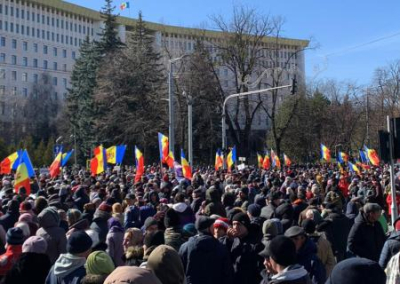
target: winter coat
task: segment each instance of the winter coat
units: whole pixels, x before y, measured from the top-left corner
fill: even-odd
[[[98,233],[99,237],[99,242],[101,243],[105,243],[108,232],[108,225],[107,220],[111,217],[110,213],[103,211],[97,209],[95,215],[94,213],[94,218],[90,227],[92,229]]]
[[[315,243],[311,239],[307,238],[305,242],[301,248],[297,252],[297,263],[303,266],[309,273],[312,283],[321,284],[325,283],[326,277],[326,271],[324,266],[320,260],[317,255],[317,247]]]
[[[239,238],[232,239],[225,239],[224,242],[230,252],[232,262],[234,270],[234,284],[258,284],[261,280],[260,272],[265,268],[263,264],[264,260],[259,254],[263,250],[263,246],[259,241],[258,243],[254,236],[249,235],[241,239]]]
[[[182,236],[182,229],[180,228],[167,228],[164,233],[164,236],[165,244],[170,246],[174,248],[178,252],[181,246],[185,241]]]
[[[200,208],[203,201],[203,198],[199,197],[201,198],[197,198],[193,199],[192,204],[191,202],[191,207],[193,211],[193,212],[197,213]]]
[[[140,219],[139,217],[140,223],[140,227],[137,228],[141,228],[143,225],[145,221],[148,217],[152,217],[157,213],[155,209],[152,206],[146,205],[142,206],[141,206],[139,210],[140,212]]]
[[[384,269],[385,269],[390,259],[399,252],[400,252],[400,231],[393,231],[390,236],[386,241],[383,247],[379,260],[379,265]]]
[[[383,247],[385,242],[386,237],[382,228],[379,222],[371,223],[367,220],[364,212],[361,209],[359,215],[356,217],[355,222],[350,231],[348,238],[348,250],[355,255],[359,257],[363,257],[377,262],[378,261]]]
[[[184,227],[186,224],[191,223],[195,223],[195,216],[193,211],[190,206],[189,206],[185,203],[181,202],[181,203],[174,204],[172,207],[178,214],[180,219],[180,223],[181,227]]]
[[[267,220],[271,219],[275,217],[275,213],[276,207],[273,203],[271,203],[261,209],[261,212],[260,217],[265,218]]]
[[[84,266],[86,259],[82,257],[79,257],[68,253],[66,254],[61,254],[51,269],[46,279],[45,284],[80,284],[82,279],[86,274],[86,270]]]
[[[265,270],[263,271],[262,275],[264,279],[260,284],[311,284],[311,281],[307,271],[301,266],[297,264],[286,267],[281,273],[272,276],[268,281],[267,276],[266,278],[267,274]]]
[[[233,280],[233,272],[227,249],[217,240],[213,236],[205,234],[200,234],[190,238],[187,242],[182,245],[179,251],[179,254],[181,258],[187,279],[187,284],[231,284]]]
[[[6,232],[11,228],[15,226],[13,225],[18,221],[19,215],[19,213],[18,208],[16,212],[14,209],[10,209],[12,210],[8,210],[6,214],[0,217],[0,226],[1,224]]]
[[[336,261],[333,253],[331,245],[324,235],[321,235],[316,233],[314,234],[309,236],[314,242],[317,246],[317,255],[318,257],[321,261],[325,268],[326,274],[328,278],[332,271],[334,266],[336,265]]]
[[[210,188],[206,190],[206,198],[207,204],[205,208],[205,213],[208,217],[215,214],[224,217],[226,216],[225,208],[224,207],[220,200],[220,195],[217,189],[213,187]]]
[[[134,205],[130,206],[129,206],[127,210],[125,212],[125,216],[124,225],[125,229],[132,228],[139,228],[141,227],[140,216],[140,211],[138,207]]]
[[[333,212],[328,215],[325,219],[329,221],[329,224],[325,232],[326,236],[332,247],[332,250],[335,255],[339,254],[343,254],[346,252],[348,236],[352,225],[352,221],[343,214]]]
[[[79,188],[74,194],[73,199],[76,206],[82,213],[83,211],[83,209],[84,205],[90,202],[90,199],[88,195],[84,192],[85,188],[83,187],[79,187]]]
[[[11,269],[7,273],[3,281],[4,284],[24,283],[35,284],[43,284],[48,274],[51,267],[50,261],[47,255],[38,253],[32,253],[22,253],[17,261]]]
[[[47,207],[38,216],[40,228],[37,230],[36,235],[42,237],[46,240],[47,244],[47,249],[46,253],[49,257],[51,265],[52,263],[53,265],[59,256],[59,255],[66,252],[66,235],[65,230],[59,227],[60,219],[58,214],[55,208],[51,207]]]
[[[20,256],[22,253],[22,245],[8,245],[6,249],[6,252],[0,256],[0,276],[4,276],[15,264],[18,260]]]
[[[107,235],[106,239],[107,249],[106,251],[112,259],[113,260],[116,267],[124,265],[123,257],[124,253],[123,244],[122,246],[124,239],[124,232],[122,228],[115,227],[111,227]]]
[[[298,199],[293,202],[293,211],[294,211],[293,215],[293,219],[296,224],[298,224],[300,213],[305,210],[309,205],[304,201],[300,199]]]

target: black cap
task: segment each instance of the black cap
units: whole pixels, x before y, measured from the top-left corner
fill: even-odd
[[[247,214],[242,212],[238,212],[240,213],[235,214],[232,219],[232,222],[236,221],[240,223],[246,227],[248,230],[250,227],[250,220]]]
[[[208,230],[210,226],[214,224],[215,220],[206,216],[198,216],[200,217],[196,220],[195,227],[199,232],[203,232]]]
[[[258,254],[265,258],[271,258],[278,264],[286,267],[292,265],[296,263],[296,249],[295,245],[291,239],[285,236],[278,236],[273,238],[269,244],[265,247],[263,251]]]
[[[67,252],[73,254],[77,254],[82,253],[87,251],[91,248],[92,244],[92,240],[88,234],[83,231],[78,231],[71,234],[67,241]]]

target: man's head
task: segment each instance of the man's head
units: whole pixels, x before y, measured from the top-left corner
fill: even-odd
[[[260,254],[264,259],[264,264],[268,271],[273,274],[277,274],[278,273],[287,267],[296,263],[296,249],[295,245],[291,239],[287,237],[283,236],[277,236],[270,242]]]
[[[373,223],[378,221],[382,213],[382,209],[378,204],[374,203],[368,203],[364,205],[363,210],[366,215],[366,219],[367,218],[369,222]]]
[[[149,217],[145,220],[144,225],[144,227],[147,235],[147,233],[149,233],[158,231],[158,224],[157,219],[156,221],[153,217]]]
[[[67,252],[74,255],[87,258],[91,251],[92,244],[92,240],[88,234],[86,232],[82,231],[78,231],[71,234],[67,241]]]
[[[229,228],[229,220],[226,218],[219,218],[214,222],[213,226],[214,230],[213,234],[216,239],[220,238],[226,235],[226,233]]]
[[[240,238],[247,236],[249,232],[250,224],[250,220],[247,214],[243,213],[244,212],[239,212],[233,216],[232,223],[233,228],[236,232],[236,236]]]
[[[199,216],[199,218],[197,218],[195,225],[195,227],[199,233],[201,233],[209,235],[213,235],[214,229],[213,230],[213,225],[215,220],[206,216]]]
[[[284,235],[292,240],[295,245],[296,249],[296,251],[299,251],[300,249],[304,244],[307,238],[304,229],[298,226],[295,226],[291,227],[286,231]]]

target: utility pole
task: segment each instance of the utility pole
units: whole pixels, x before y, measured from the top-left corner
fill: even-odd
[[[367,88],[366,91],[366,138],[367,146],[370,147],[370,143],[369,130],[369,88]]]
[[[398,216],[397,203],[395,186],[394,167],[394,159],[393,161],[394,153],[394,137],[395,125],[392,125],[396,122],[394,118],[392,122],[389,116],[387,116],[387,126],[389,134],[389,138],[390,158],[390,183],[392,200],[391,207],[391,213],[392,225],[394,225],[395,221],[396,220]]]
[[[187,96],[188,110],[188,148],[189,162],[190,166],[194,167],[193,166],[193,139],[192,116],[192,112],[193,100],[191,95],[190,94]]]

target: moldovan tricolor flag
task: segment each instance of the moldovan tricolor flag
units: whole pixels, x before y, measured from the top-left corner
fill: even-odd
[[[135,146],[135,154],[136,166],[135,183],[140,181],[142,176],[144,173],[144,157],[142,152]]]
[[[370,162],[373,166],[379,166],[380,160],[377,153],[374,149],[369,149],[368,147],[364,146],[364,148],[367,154],[367,156]]]
[[[258,167],[261,168],[263,167],[263,160],[264,162],[262,155],[261,156],[258,152],[257,155]]]
[[[284,163],[286,167],[290,167],[292,162],[291,161],[287,155],[286,154],[282,155],[284,156]]]
[[[233,147],[231,151],[229,153],[227,157],[227,160],[228,172],[231,172],[232,165],[233,167],[236,161],[236,147]]]
[[[18,167],[16,171],[15,178],[15,183],[14,188],[16,193],[18,194],[21,187],[24,187],[26,190],[26,194],[29,195],[31,190],[28,169],[25,161],[22,156],[18,159],[20,159]]]
[[[103,173],[106,167],[105,168],[106,160],[106,156],[105,152],[106,152],[102,145],[94,149],[94,158],[92,158],[90,164],[92,176],[94,176]]]
[[[223,155],[220,149],[218,149],[216,153],[215,164],[215,171],[217,171],[221,168],[223,168]]]
[[[267,170],[270,168],[271,164],[271,162],[269,154],[267,153],[264,158],[263,163],[263,167],[266,171]]]
[[[189,163],[186,159],[183,149],[181,149],[181,163],[182,167],[183,175],[186,179],[191,180],[192,178],[192,172],[191,167]]]
[[[320,145],[321,149],[321,158],[325,160],[325,161],[329,163],[331,158],[330,151],[324,144],[322,144]]]
[[[18,159],[19,155],[18,152],[14,152],[3,160],[0,164],[0,174],[10,174],[14,164]]]
[[[62,162],[62,152],[60,151],[57,155],[55,159],[49,168],[50,177],[52,178],[56,177],[60,174],[61,170]]]
[[[169,150],[169,141],[168,137],[160,133],[158,133],[158,137],[160,154],[160,159],[161,163],[166,164],[167,164],[169,168],[173,168],[174,166],[174,156],[172,152],[170,151]]]

